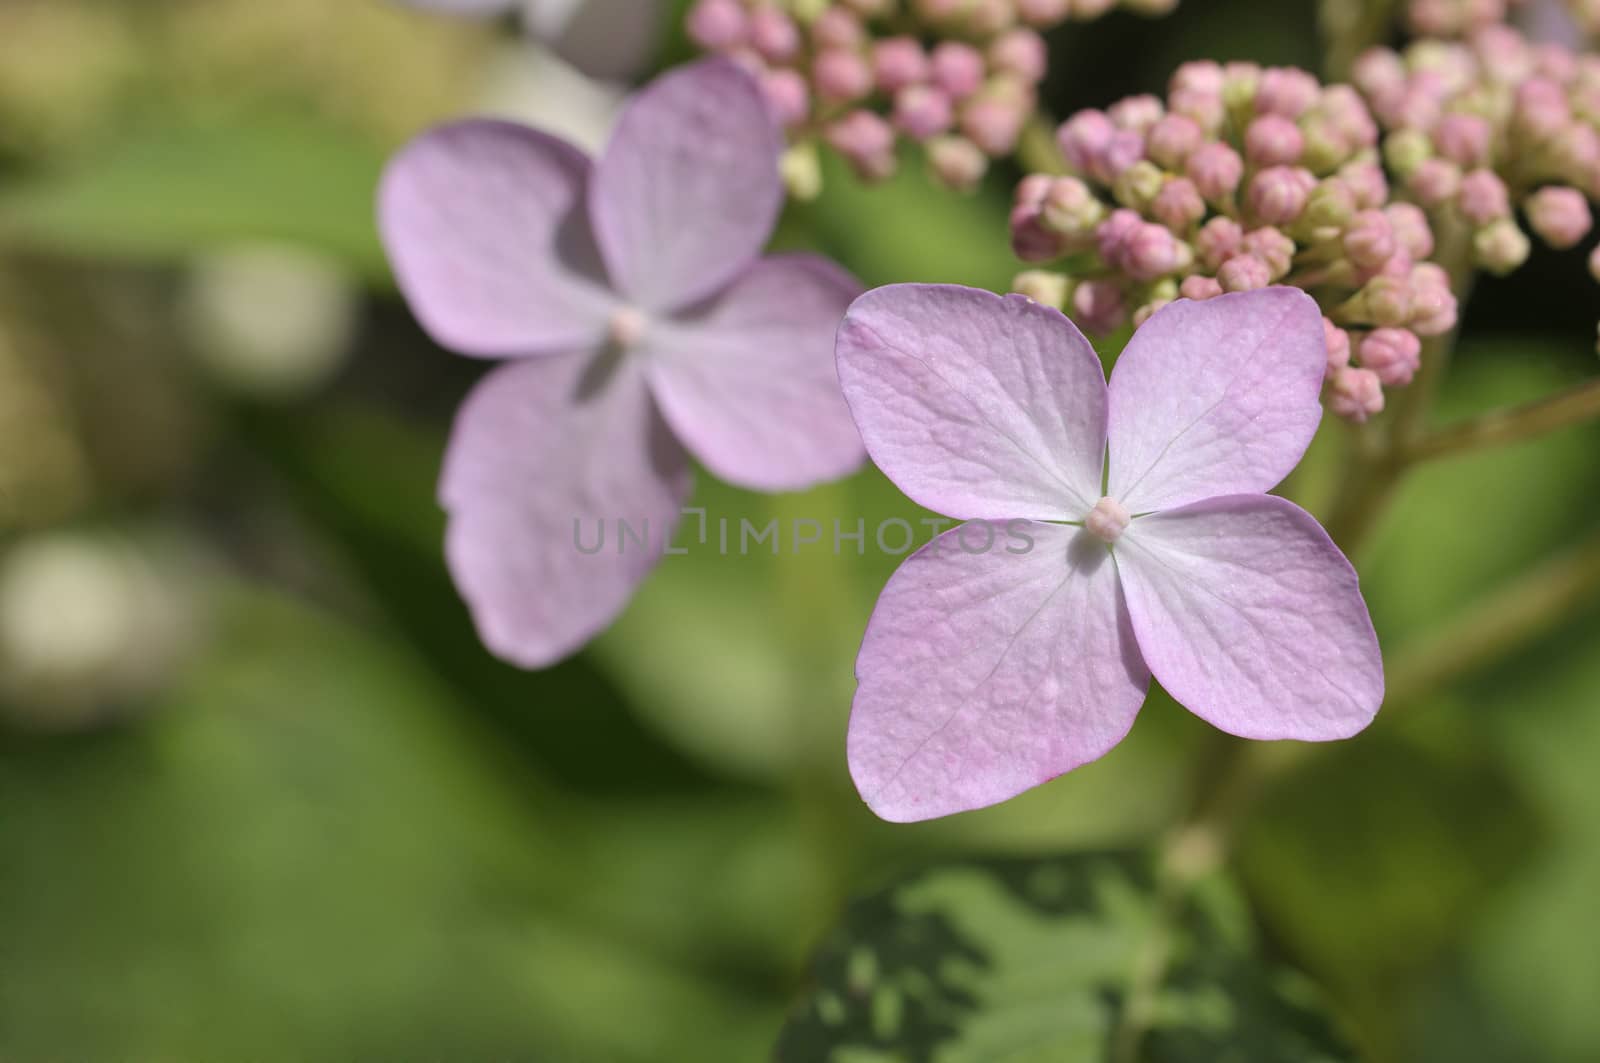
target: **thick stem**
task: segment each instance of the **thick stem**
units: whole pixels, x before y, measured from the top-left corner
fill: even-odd
[[[1518,442],[1600,417],[1600,379],[1592,379],[1563,393],[1516,407],[1494,411],[1415,439],[1400,455],[1404,462],[1413,463],[1462,454],[1487,447]]]
[[[1389,670],[1387,706],[1397,706],[1416,700],[1446,683],[1498,661],[1557,626],[1577,609],[1594,603],[1600,595],[1600,532],[1588,541],[1548,561],[1477,603],[1448,625],[1424,638],[1417,646],[1402,650]]]

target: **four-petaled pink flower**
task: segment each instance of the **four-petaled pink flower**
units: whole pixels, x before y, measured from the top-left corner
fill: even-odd
[[[848,741],[851,774],[869,807],[887,820],[919,820],[994,804],[1104,755],[1128,733],[1153,675],[1176,700],[1223,731],[1248,738],[1322,740],[1349,737],[1370,723],[1383,697],[1383,662],[1354,569],[1311,516],[1269,491],[1298,463],[1318,426],[1327,352],[1318,304],[1297,289],[1275,288],[1168,305],[1135,332],[1107,384],[1100,360],[1078,329],[1060,313],[1027,300],[950,286],[897,285],[868,292],[853,304],[838,335],[839,379],[872,458],[916,503],[966,521],[906,560],[884,589],[862,640]]]
[[[400,0],[412,7],[477,18],[519,13],[529,34],[547,45],[585,73],[600,78],[623,80],[637,74],[645,64],[661,28],[659,0]]]
[[[630,103],[597,164],[557,138],[503,121],[466,121],[423,135],[391,163],[379,193],[380,228],[399,284],[420,322],[440,344],[469,356],[517,359],[487,375],[460,410],[443,469],[439,497],[450,515],[446,557],[488,647],[513,663],[539,668],[574,651],[613,619],[662,554],[691,486],[690,453],[725,481],[761,490],[794,490],[845,475],[862,464],[863,448],[840,392],[833,357],[833,333],[860,286],[838,266],[810,254],[758,257],[784,200],[777,164],[783,142],[753,78],[728,60],[708,60],[663,76]],[[575,529],[624,521],[647,545],[624,541],[586,553]]]

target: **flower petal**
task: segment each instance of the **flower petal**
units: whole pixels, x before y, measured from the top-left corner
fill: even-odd
[[[865,458],[860,436],[841,395],[833,352],[838,323],[860,287],[853,277],[826,259],[808,254],[765,258],[710,303],[688,315],[656,326],[647,340],[651,380],[664,415],[690,450],[722,479],[759,490],[797,489],[853,472]]]
[[[1382,702],[1384,686],[1382,656],[1354,569],[1313,518],[1294,504],[1270,495],[1241,495],[1214,499],[1136,520],[1117,544],[1116,555],[1134,631],[1150,669],[1174,699],[1220,729],[1246,738],[1320,740],[1347,738],[1368,726]]]
[[[591,77],[613,80],[627,79],[639,72],[647,62],[662,28],[659,0],[533,0],[525,6],[530,31],[550,44],[555,51]]]
[[[589,162],[576,148],[538,131],[503,121],[471,120],[445,126],[417,138],[388,165],[379,193],[379,226],[398,284],[420,322],[440,345],[472,356],[501,357],[592,348],[601,343],[614,299],[605,286],[583,208]]]
[[[659,77],[636,96],[625,109],[593,175],[591,213],[597,238],[617,287],[647,311],[679,310],[714,293],[751,265],[773,230],[784,197],[778,166],[783,140],[752,77],[729,60],[707,59]]]
[[[1113,370],[1110,386],[1109,493],[1133,513],[1165,509],[1220,495],[1268,491],[1281,481],[1301,459],[1322,417],[1319,397],[1326,365],[1326,348],[1320,310],[1312,299],[1299,290],[1281,287],[1225,295],[1200,302],[1181,300],[1161,309],[1135,333]]]
[[[459,411],[441,479],[440,500],[450,515],[445,552],[456,584],[470,607],[484,642],[497,656],[524,667],[543,667],[571,653],[611,622],[661,556],[692,485],[686,456],[654,408],[637,361],[582,356],[523,360],[497,368],[479,384]],[[618,520],[626,520],[642,543],[621,537]]]
[[[1133,640],[1112,559],[1105,546],[1080,529],[1015,520],[1008,525],[973,522],[947,532],[906,560],[885,587],[866,631],[856,668],[859,683],[849,727],[848,752],[852,776],[866,803],[882,818],[899,822],[920,820],[995,804],[1105,754],[1127,734],[1147,691],[1149,676]],[[986,552],[968,553],[985,544],[984,530],[993,528],[994,543]]]
[[[1099,498],[1105,445],[1106,387],[1102,366],[1084,336],[1061,314],[1017,295],[1003,297],[961,286],[904,284],[875,289],[853,303],[838,335],[840,382],[872,459],[913,501],[956,518],[1081,519]]]

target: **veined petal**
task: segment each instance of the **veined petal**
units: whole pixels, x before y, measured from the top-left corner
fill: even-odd
[[[1084,336],[1062,314],[1017,295],[1003,297],[961,286],[902,284],[869,291],[852,305],[838,335],[838,376],[872,460],[910,497],[923,506],[957,518],[1081,519],[1099,498],[1106,437],[1106,386],[1102,365]]]
[[[852,776],[866,803],[882,818],[901,822],[927,819],[997,803],[1103,755],[1127,734],[1147,691],[1149,676],[1133,640],[1112,557],[1104,545],[1079,529],[1014,520],[1010,525],[976,521],[947,532],[906,560],[885,587],[867,629],[856,667],[859,684],[850,721],[847,749]],[[967,552],[983,545],[992,530],[993,544],[982,552]]]
[[[1327,363],[1320,309],[1310,297],[1295,289],[1280,287],[1220,296],[1200,302],[1181,300],[1161,309],[1133,335],[1112,373],[1109,391],[1109,493],[1133,513],[1166,509],[1221,495],[1270,491],[1299,463],[1316,430],[1322,414],[1319,396]]]
[[[583,208],[589,164],[580,151],[553,137],[506,121],[472,120],[444,126],[417,138],[388,165],[379,193],[379,226],[396,279],[418,320],[441,345],[467,355],[497,357],[572,351],[600,345],[614,298],[605,286]]]
[[[860,466],[865,456],[860,437],[841,394],[834,357],[834,336],[846,309],[861,285],[843,269],[816,255],[786,255],[763,259],[705,306],[677,319],[655,325],[645,342],[652,385],[663,412],[681,440],[712,472],[731,483],[766,491],[798,489],[848,474]]]
[[[1155,677],[1179,703],[1222,730],[1245,738],[1320,740],[1347,738],[1368,726],[1381,704],[1385,685],[1380,650],[1355,571],[1313,517],[1290,502],[1267,494],[1217,498],[1136,520],[1116,545],[1119,571],[1138,644]]]
[[[783,141],[753,78],[730,60],[707,59],[658,77],[627,105],[593,175],[590,212],[598,242],[618,288],[647,311],[676,311],[715,293],[751,265],[770,236],[784,197],[778,166]]]
[[[692,486],[687,458],[656,411],[636,360],[568,356],[515,362],[496,369],[481,382],[460,409],[441,478],[440,499],[450,516],[445,553],[458,588],[469,605],[484,643],[501,658],[524,667],[544,667],[571,653],[611,622],[661,556]],[[634,537],[624,537],[618,521],[626,521]]]

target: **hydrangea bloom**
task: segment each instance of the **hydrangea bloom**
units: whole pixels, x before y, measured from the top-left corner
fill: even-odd
[[[1195,60],[1175,71],[1166,97],[1132,96],[1104,110],[1080,110],[1060,127],[1057,138],[1070,176],[1030,175],[1019,184],[1011,222],[1013,246],[1020,259],[1042,264],[1066,257],[1065,272],[1033,269],[1016,278],[1017,290],[1056,307],[1071,307],[1085,330],[1103,334],[1144,320],[1179,295],[1196,300],[1280,283],[1305,289],[1326,308],[1328,406],[1341,416],[1360,422],[1384,408],[1383,388],[1407,385],[1416,369],[1423,336],[1443,335],[1456,325],[1457,303],[1444,268],[1428,260],[1435,252],[1433,231],[1419,206],[1397,200],[1377,159],[1378,126],[1359,94],[1348,85],[1323,85],[1303,70]]]
[[[621,80],[638,73],[653,48],[660,27],[658,0],[401,0],[409,6],[469,17],[492,17],[519,12],[528,32],[593,77]]]
[[[441,500],[451,515],[445,552],[489,648],[523,667],[543,666],[574,650],[612,619],[663,552],[692,483],[686,450],[730,482],[758,489],[789,490],[844,475],[859,466],[864,452],[839,391],[831,353],[836,324],[860,286],[829,261],[803,254],[758,258],[784,198],[777,170],[781,139],[751,78],[731,62],[711,60],[663,76],[630,103],[596,164],[559,139],[514,124],[477,119],[443,127],[416,140],[391,164],[380,190],[380,226],[398,282],[423,327],[441,344],[468,356],[517,359],[487,375],[460,410],[442,474]],[[591,555],[578,548],[575,524],[628,520],[645,544],[617,543]]]
[[[867,803],[886,820],[918,820],[994,804],[1103,755],[1128,733],[1153,674],[1177,701],[1222,730],[1248,738],[1326,740],[1349,737],[1370,723],[1384,695],[1381,656],[1354,570],[1311,515],[1268,491],[1297,464],[1319,424],[1325,343],[1318,306],[1299,290],[1277,288],[1171,303],[1134,334],[1107,384],[1100,361],[1077,328],[1057,311],[1026,299],[949,286],[900,285],[874,290],[855,301],[839,333],[840,382],[873,460],[917,503],[966,522],[910,557],[887,583],[869,623],[857,663],[858,686],[847,739],[852,776]]]

